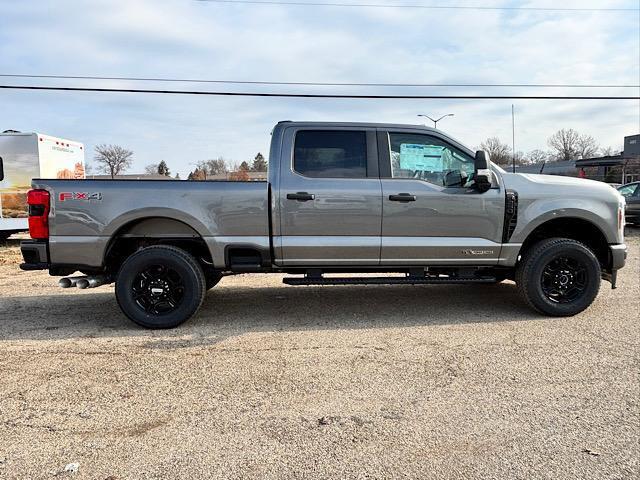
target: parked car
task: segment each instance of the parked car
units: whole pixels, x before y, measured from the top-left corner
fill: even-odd
[[[625,214],[626,222],[637,225],[640,224],[640,182],[634,182],[622,186],[618,188],[618,192],[625,198],[626,202]]]
[[[624,266],[626,254],[623,232],[623,197],[605,183],[567,177],[510,173],[491,163],[484,151],[474,152],[441,131],[421,126],[359,123],[280,122],[273,131],[267,182],[35,180],[29,196],[31,241],[23,241],[24,270],[47,269],[51,275],[66,276],[79,270],[86,276],[61,279],[61,286],[87,288],[115,282],[116,298],[123,312],[137,324],[153,328],[173,328],[197,313],[206,293],[226,274],[280,272],[288,274],[283,283],[293,285],[414,284],[490,284],[513,278],[527,305],[548,316],[567,316],[579,313],[593,303],[603,277],[615,287],[617,270]],[[341,273],[398,272],[401,276],[326,277]]]

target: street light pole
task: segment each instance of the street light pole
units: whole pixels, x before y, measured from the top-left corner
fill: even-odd
[[[438,129],[437,128],[437,123],[441,120],[446,117],[454,116],[454,114],[450,113],[442,116],[437,119],[435,119],[427,115],[423,114],[419,114],[416,116],[420,117],[424,117],[427,118],[433,122],[434,124],[434,128]]]

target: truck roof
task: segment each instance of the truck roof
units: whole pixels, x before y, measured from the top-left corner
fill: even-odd
[[[367,128],[420,130],[425,133],[432,134],[443,137],[451,141],[451,142],[471,155],[474,155],[474,150],[470,148],[460,141],[442,130],[430,127],[420,124],[400,124],[386,123],[364,122],[333,122],[311,121],[295,121],[288,120],[278,122],[277,127],[283,127],[289,125],[297,127],[307,127],[330,128],[334,127],[349,128]]]
[[[399,124],[387,123],[365,122],[334,122],[312,121],[295,121],[288,120],[277,122],[280,124],[291,124],[297,126],[347,127],[368,128],[401,128],[399,129],[407,128],[424,130],[428,132],[436,132],[447,135],[441,130],[436,129],[420,124]]]

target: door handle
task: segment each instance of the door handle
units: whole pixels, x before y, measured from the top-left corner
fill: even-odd
[[[416,196],[408,193],[400,193],[396,195],[389,195],[389,200],[392,201],[405,202],[409,202],[416,201]]]
[[[308,192],[299,192],[295,193],[288,193],[286,197],[289,200],[306,201],[313,200],[315,199],[315,195],[307,193]]]

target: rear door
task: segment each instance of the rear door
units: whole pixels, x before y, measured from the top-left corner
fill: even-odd
[[[498,262],[501,246],[502,228],[504,221],[505,192],[498,185],[483,194],[473,188],[474,158],[467,150],[435,132],[403,130],[380,130],[378,135],[383,196],[383,209],[381,263],[385,265],[492,265]]]
[[[323,128],[291,126],[284,131],[279,184],[279,234],[273,238],[278,263],[288,266],[301,265],[305,266],[378,265],[380,256],[380,238],[382,213],[381,182],[378,173],[378,161],[375,129],[343,127]]]

